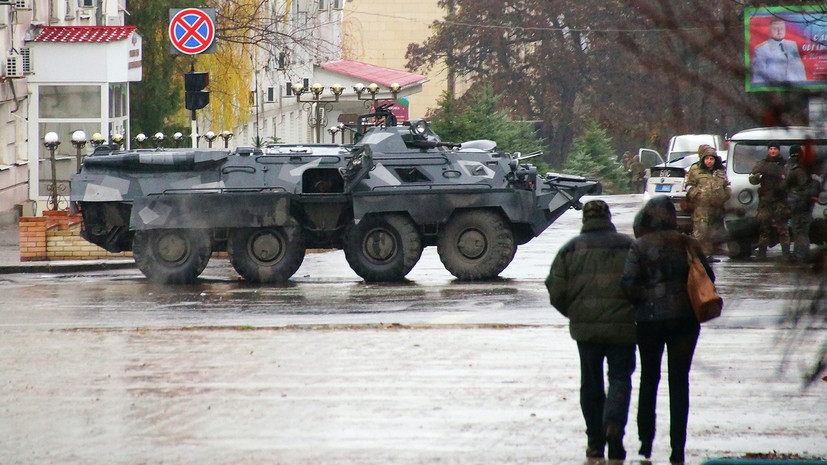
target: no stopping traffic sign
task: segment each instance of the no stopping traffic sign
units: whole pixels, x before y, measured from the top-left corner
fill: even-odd
[[[214,9],[210,8],[199,9],[189,8],[180,10],[170,9],[169,35],[172,47],[170,51],[174,54],[182,54],[193,55],[203,53],[213,53],[215,34]]]

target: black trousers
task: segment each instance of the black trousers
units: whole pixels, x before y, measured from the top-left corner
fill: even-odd
[[[689,374],[692,360],[700,329],[699,323],[693,319],[680,319],[649,322],[637,322],[638,344],[641,362],[641,374],[637,420],[640,442],[653,442],[655,436],[656,416],[656,400],[661,371],[661,361],[665,346],[667,353],[667,358],[670,412],[670,438],[672,451],[682,457],[685,445],[689,406]]]
[[[631,376],[635,368],[635,345],[613,345],[578,342],[581,371],[580,404],[586,425],[586,433],[589,445],[601,449],[606,442],[605,429],[610,421],[625,427],[627,422],[632,383]],[[604,359],[607,363],[609,385],[607,393],[604,386]]]

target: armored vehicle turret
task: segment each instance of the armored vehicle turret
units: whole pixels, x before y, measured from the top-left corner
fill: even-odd
[[[245,280],[258,283],[285,282],[298,270],[307,249],[343,249],[350,267],[366,281],[401,281],[418,261],[424,247],[435,245],[446,269],[460,280],[481,280],[495,277],[511,262],[517,247],[540,234],[570,207],[579,208],[581,195],[600,194],[600,184],[595,180],[556,174],[538,175],[534,166],[522,163],[519,155],[502,152],[493,141],[474,141],[459,145],[442,142],[423,119],[397,126],[392,114],[383,108],[360,118],[360,129],[369,121],[380,121],[358,135],[355,145],[270,145],[262,149],[168,149],[97,152],[84,160],[83,168],[71,181],[71,204],[83,214],[83,238],[111,252],[132,251],[137,265],[150,280],[167,283],[193,282],[204,269],[213,252],[225,250],[233,267]]]

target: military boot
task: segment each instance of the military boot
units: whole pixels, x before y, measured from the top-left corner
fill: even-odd
[[[767,255],[767,247],[765,246],[759,246],[758,251],[756,257],[757,259],[762,260],[766,259]]]

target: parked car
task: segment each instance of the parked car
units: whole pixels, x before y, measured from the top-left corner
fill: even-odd
[[[815,155],[814,172],[819,176],[822,183],[822,189],[813,211],[813,220],[810,231],[810,239],[813,244],[822,244],[827,242],[827,130],[809,127],[793,127],[775,128],[755,128],[738,132],[729,139],[727,173],[731,185],[732,195],[726,205],[725,224],[728,235],[728,253],[731,258],[749,258],[757,245],[758,235],[758,224],[756,219],[758,203],[757,186],[749,183],[748,177],[757,162],[767,156],[767,145],[773,141],[779,142],[781,155],[789,161],[789,150],[792,145],[807,146]]]
[[[643,148],[639,149],[638,155],[642,163],[648,167],[646,174],[646,184],[643,199],[644,203],[654,196],[659,195],[666,195],[670,197],[675,205],[678,216],[678,228],[685,232],[691,232],[692,228],[691,214],[686,201],[686,193],[685,178],[689,167],[700,159],[697,154],[699,145],[707,144],[714,148],[725,164],[727,159],[727,152],[724,139],[720,135],[706,134],[688,134],[673,136],[670,140],[666,157],[661,156],[657,151]]]

